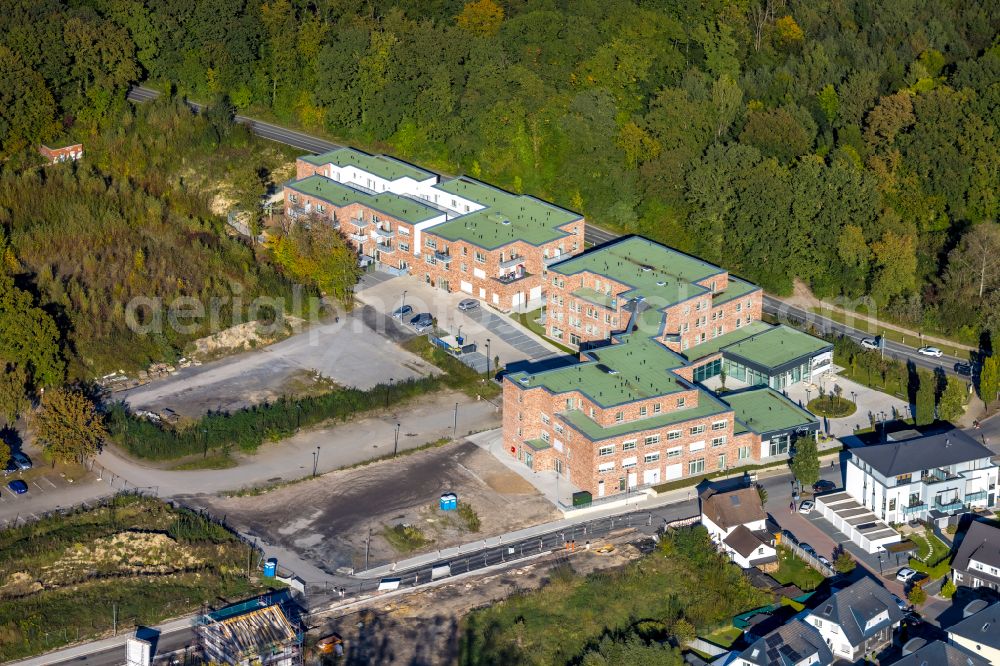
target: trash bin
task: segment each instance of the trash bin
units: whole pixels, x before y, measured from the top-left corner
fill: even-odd
[[[266,560],[264,566],[263,575],[267,578],[274,578],[276,574],[276,570],[277,562],[276,558],[270,558]]]
[[[590,492],[586,491],[573,492],[572,499],[572,505],[575,507],[588,505],[592,503],[592,496]]]

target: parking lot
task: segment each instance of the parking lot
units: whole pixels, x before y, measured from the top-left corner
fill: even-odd
[[[109,495],[121,489],[122,481],[105,478],[78,466],[59,466],[54,469],[47,465],[36,465],[30,469],[7,474],[3,479],[3,486],[0,490],[0,528],[10,527],[28,520],[36,519],[45,513],[71,507]],[[28,486],[27,492],[19,495],[9,488],[9,483],[17,479],[23,480]],[[37,462],[41,459],[31,454],[32,459]]]
[[[405,304],[412,307],[413,311],[406,319],[418,313],[430,313],[437,323],[438,328],[452,335],[460,335],[469,343],[476,343],[479,352],[485,354],[488,339],[491,365],[498,356],[502,365],[525,360],[537,360],[562,353],[556,348],[527,330],[508,316],[480,303],[479,307],[466,311],[458,310],[458,303],[471,297],[464,293],[449,293],[425,283],[411,276],[393,276],[386,273],[374,272],[366,274],[356,290],[357,299],[381,313],[389,314]]]

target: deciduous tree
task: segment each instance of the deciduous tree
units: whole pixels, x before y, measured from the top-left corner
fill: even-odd
[[[965,383],[954,377],[949,377],[944,390],[941,395],[938,407],[938,415],[940,419],[947,421],[954,421],[963,415],[967,395]]]
[[[820,464],[816,439],[811,435],[806,435],[795,439],[793,447],[790,466],[795,478],[804,486],[811,486],[819,480]]]
[[[83,461],[97,453],[107,434],[103,420],[91,399],[78,389],[58,387],[45,392],[39,410],[33,414],[32,420],[36,436],[47,454],[54,460],[61,462]]]
[[[480,36],[490,36],[496,34],[503,22],[504,12],[502,7],[492,0],[474,0],[465,4],[461,12],[456,18],[457,25],[464,30]]]

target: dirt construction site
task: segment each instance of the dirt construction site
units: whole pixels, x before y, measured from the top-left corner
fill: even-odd
[[[369,563],[371,567],[475,540],[481,536],[500,534],[558,518],[556,510],[530,484],[473,443],[460,441],[393,459],[339,471],[256,495],[239,497],[199,496],[190,501],[206,508],[242,532],[290,550],[331,574],[341,567],[364,569],[366,544],[371,529]],[[444,492],[454,493],[471,511],[441,511],[437,503]]]

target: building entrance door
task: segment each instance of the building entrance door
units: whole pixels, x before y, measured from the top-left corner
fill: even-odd
[[[628,488],[635,488],[637,485],[637,473],[628,473]]]
[[[605,495],[605,482],[601,479],[598,484],[598,497],[604,497]]]

